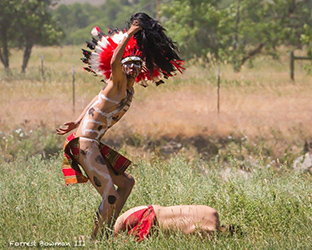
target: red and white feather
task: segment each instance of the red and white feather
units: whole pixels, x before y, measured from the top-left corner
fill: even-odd
[[[104,35],[97,26],[92,29],[91,34],[98,37],[98,40],[93,40],[93,43],[88,43],[88,47],[92,49],[92,52],[84,50],[82,51],[86,58],[82,58],[83,62],[87,63],[89,67],[84,67],[85,70],[93,73],[98,76],[104,77],[105,81],[109,79],[111,74],[111,59],[116,48],[123,40],[126,34],[121,31],[115,32],[110,36]],[[129,40],[126,47],[124,52],[123,57],[124,58],[131,56],[137,56],[143,59],[143,65],[141,73],[136,77],[135,82],[141,82],[142,86],[147,86],[149,81],[156,82],[156,84],[162,82],[162,74],[155,65],[153,75],[151,75],[149,70],[144,66],[144,59],[142,57],[142,53],[139,49],[136,41],[133,36]],[[166,75],[168,77],[172,75]]]

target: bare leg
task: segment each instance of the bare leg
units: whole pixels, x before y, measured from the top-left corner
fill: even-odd
[[[116,220],[120,213],[120,212],[124,205],[127,199],[130,194],[135,182],[132,176],[126,173],[119,175],[116,176],[114,172],[110,169],[109,170],[111,175],[114,183],[118,188],[117,190],[118,198],[116,201],[113,213],[112,215],[106,222],[109,228],[112,229],[113,225],[115,224]],[[93,232],[94,236],[96,231],[99,227],[97,221],[101,222],[97,212],[97,215]],[[101,235],[103,235],[105,230],[101,230]],[[108,233],[106,236],[109,237]]]
[[[125,173],[117,176],[110,170],[111,175],[114,183],[118,187],[117,192],[119,196],[119,198],[116,203],[116,206],[113,217],[114,222],[117,218],[131,192],[135,182],[134,178],[129,174]]]
[[[91,237],[94,239],[97,234],[99,229],[102,228],[105,222],[110,227],[112,217],[116,208],[116,203],[118,205],[119,195],[114,186],[113,180],[104,160],[100,153],[98,145],[96,142],[84,138],[80,138],[80,152],[78,161],[82,165],[92,184],[96,189],[102,197],[102,201],[96,213],[96,217]]]

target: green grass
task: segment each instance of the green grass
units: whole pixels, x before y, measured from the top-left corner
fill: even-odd
[[[129,239],[125,242],[123,237],[117,239],[103,240],[95,245],[85,241],[85,248],[90,249],[252,249],[307,249],[311,246],[312,216],[312,188],[311,184],[312,178],[310,174],[299,174],[284,168],[279,172],[271,168],[254,167],[248,172],[242,173],[232,160],[226,169],[217,164],[210,163],[197,159],[190,161],[183,155],[179,155],[168,160],[161,160],[157,157],[150,159],[138,159],[135,166],[130,167],[130,171],[136,180],[136,184],[123,210],[142,204],[159,204],[165,206],[181,204],[204,204],[216,208],[220,215],[221,224],[234,224],[240,227],[240,231],[232,236],[220,234],[212,240],[205,239],[195,236],[184,236],[178,233],[167,235],[160,233],[141,243],[136,243]],[[81,235],[89,235],[93,222],[93,215],[100,202],[100,197],[89,183],[65,187],[61,169],[61,156],[48,159],[43,159],[40,155],[27,158],[19,157],[9,163],[2,161],[0,170],[1,178],[1,236],[0,249],[7,249],[11,242],[36,242],[37,247],[40,241],[47,243],[62,242],[71,244],[71,249],[75,245],[74,237]]]

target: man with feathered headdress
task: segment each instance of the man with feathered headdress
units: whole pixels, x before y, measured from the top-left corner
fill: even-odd
[[[131,17],[128,30],[124,32],[114,30],[105,35],[96,27],[92,30],[93,40],[87,43],[88,47],[94,51],[82,50],[85,57],[81,59],[88,65],[83,69],[105,78],[106,84],[99,94],[95,96],[75,122],[66,122],[63,127],[57,128],[57,134],[63,135],[77,128],[76,132],[72,133],[67,139],[64,146],[63,172],[66,184],[78,183],[90,181],[102,197],[102,201],[98,209],[92,234],[92,239],[96,236],[98,231],[105,223],[110,227],[119,214],[129,195],[134,184],[134,178],[125,172],[126,168],[130,165],[130,161],[112,149],[100,142],[105,132],[119,120],[127,111],[131,103],[134,92],[134,82],[141,82],[145,87],[150,80],[158,84],[163,83],[162,77],[167,78],[174,75],[176,70],[183,72],[182,62],[177,53],[177,49],[171,39],[166,36],[164,28],[156,21],[144,13],[137,13]],[[114,186],[118,187],[117,191]]]

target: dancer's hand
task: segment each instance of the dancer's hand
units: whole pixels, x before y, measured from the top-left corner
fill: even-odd
[[[56,129],[56,133],[59,135],[63,135],[71,131],[76,128],[77,128],[78,124],[77,122],[66,122],[63,124],[64,125]]]
[[[139,21],[138,20],[134,20],[131,25],[128,31],[129,34],[134,34],[141,30],[142,30],[142,26],[141,28]]]

